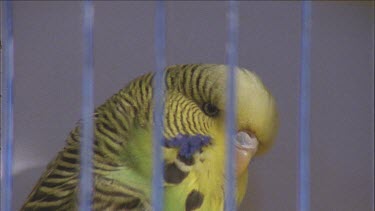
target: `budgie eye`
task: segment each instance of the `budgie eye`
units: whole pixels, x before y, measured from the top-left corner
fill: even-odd
[[[219,109],[214,105],[210,103],[204,103],[202,107],[202,108],[206,115],[213,117],[217,116],[219,112]]]

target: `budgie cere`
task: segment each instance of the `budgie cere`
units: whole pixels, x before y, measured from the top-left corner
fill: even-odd
[[[274,98],[254,73],[242,68],[236,68],[237,108],[236,120],[238,133],[230,140],[226,140],[225,135],[226,83],[228,67],[224,65],[206,64],[190,64],[166,67],[165,76],[165,100],[163,141],[164,199],[164,209],[169,211],[190,210],[212,211],[210,210],[224,210],[225,164],[225,152],[226,142],[231,141],[235,142],[236,200],[239,206],[246,192],[248,172],[247,168],[253,156],[264,153],[272,146],[278,127],[278,116]],[[93,162],[94,182],[92,196],[92,210],[151,210],[152,153],[153,109],[153,72],[141,76],[131,82],[94,111],[93,115],[94,129]],[[50,163],[23,205],[22,210],[78,210],[79,177],[80,165],[80,135],[81,125],[77,124],[66,139],[67,144]]]

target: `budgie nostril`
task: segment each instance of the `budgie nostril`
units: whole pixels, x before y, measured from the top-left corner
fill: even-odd
[[[240,148],[248,149],[252,149],[256,150],[259,144],[257,139],[256,136],[251,133],[243,132],[241,131],[236,134],[235,143],[235,145]]]
[[[258,148],[259,143],[256,137],[256,136],[251,133],[241,131],[237,133],[234,142],[235,140],[236,162],[236,175],[240,175],[246,171],[249,164],[252,158],[256,153]]]

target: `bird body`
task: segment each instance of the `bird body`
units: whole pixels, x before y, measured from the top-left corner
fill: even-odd
[[[236,175],[237,181],[236,198],[238,205],[242,200],[246,191],[248,173],[247,168],[252,157],[265,151],[272,145],[277,129],[278,122],[275,101],[257,76],[248,70],[237,68],[237,121],[238,135],[231,140],[225,140],[225,92],[228,67],[223,65],[194,64],[190,65],[177,65],[168,67],[165,74],[166,93],[165,99],[163,142],[164,164],[164,210],[223,210],[225,175],[225,151],[226,141],[236,141]],[[152,153],[153,105],[153,91],[152,86],[154,74],[148,73],[134,80],[96,109],[93,115],[94,127],[93,164],[94,182],[92,210],[151,210]],[[81,125],[79,123],[71,132],[67,139],[67,145],[49,165],[29,196],[22,210],[77,210],[78,201],[80,134]]]

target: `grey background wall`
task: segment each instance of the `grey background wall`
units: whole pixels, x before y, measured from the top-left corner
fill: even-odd
[[[373,172],[374,126],[373,122],[374,82],[374,5],[370,2],[313,2],[312,59],[312,144],[311,160],[312,186],[312,210],[373,210]],[[46,2],[24,2],[18,1],[14,3],[15,61],[15,128],[14,207],[18,209],[48,163],[64,145],[65,138],[80,117],[82,44],[81,27],[82,14],[79,2],[50,1]],[[274,147],[267,155],[256,158],[250,167],[249,189],[240,210],[295,210],[297,197],[298,99],[299,86],[301,17],[301,4],[296,1],[240,2],[240,37],[239,64],[258,73],[277,99],[281,120],[280,131]],[[97,1],[95,7],[95,104],[99,105],[135,77],[155,69],[153,41],[154,2],[113,2]],[[223,2],[167,2],[167,63],[225,63],[226,19],[227,4]]]

